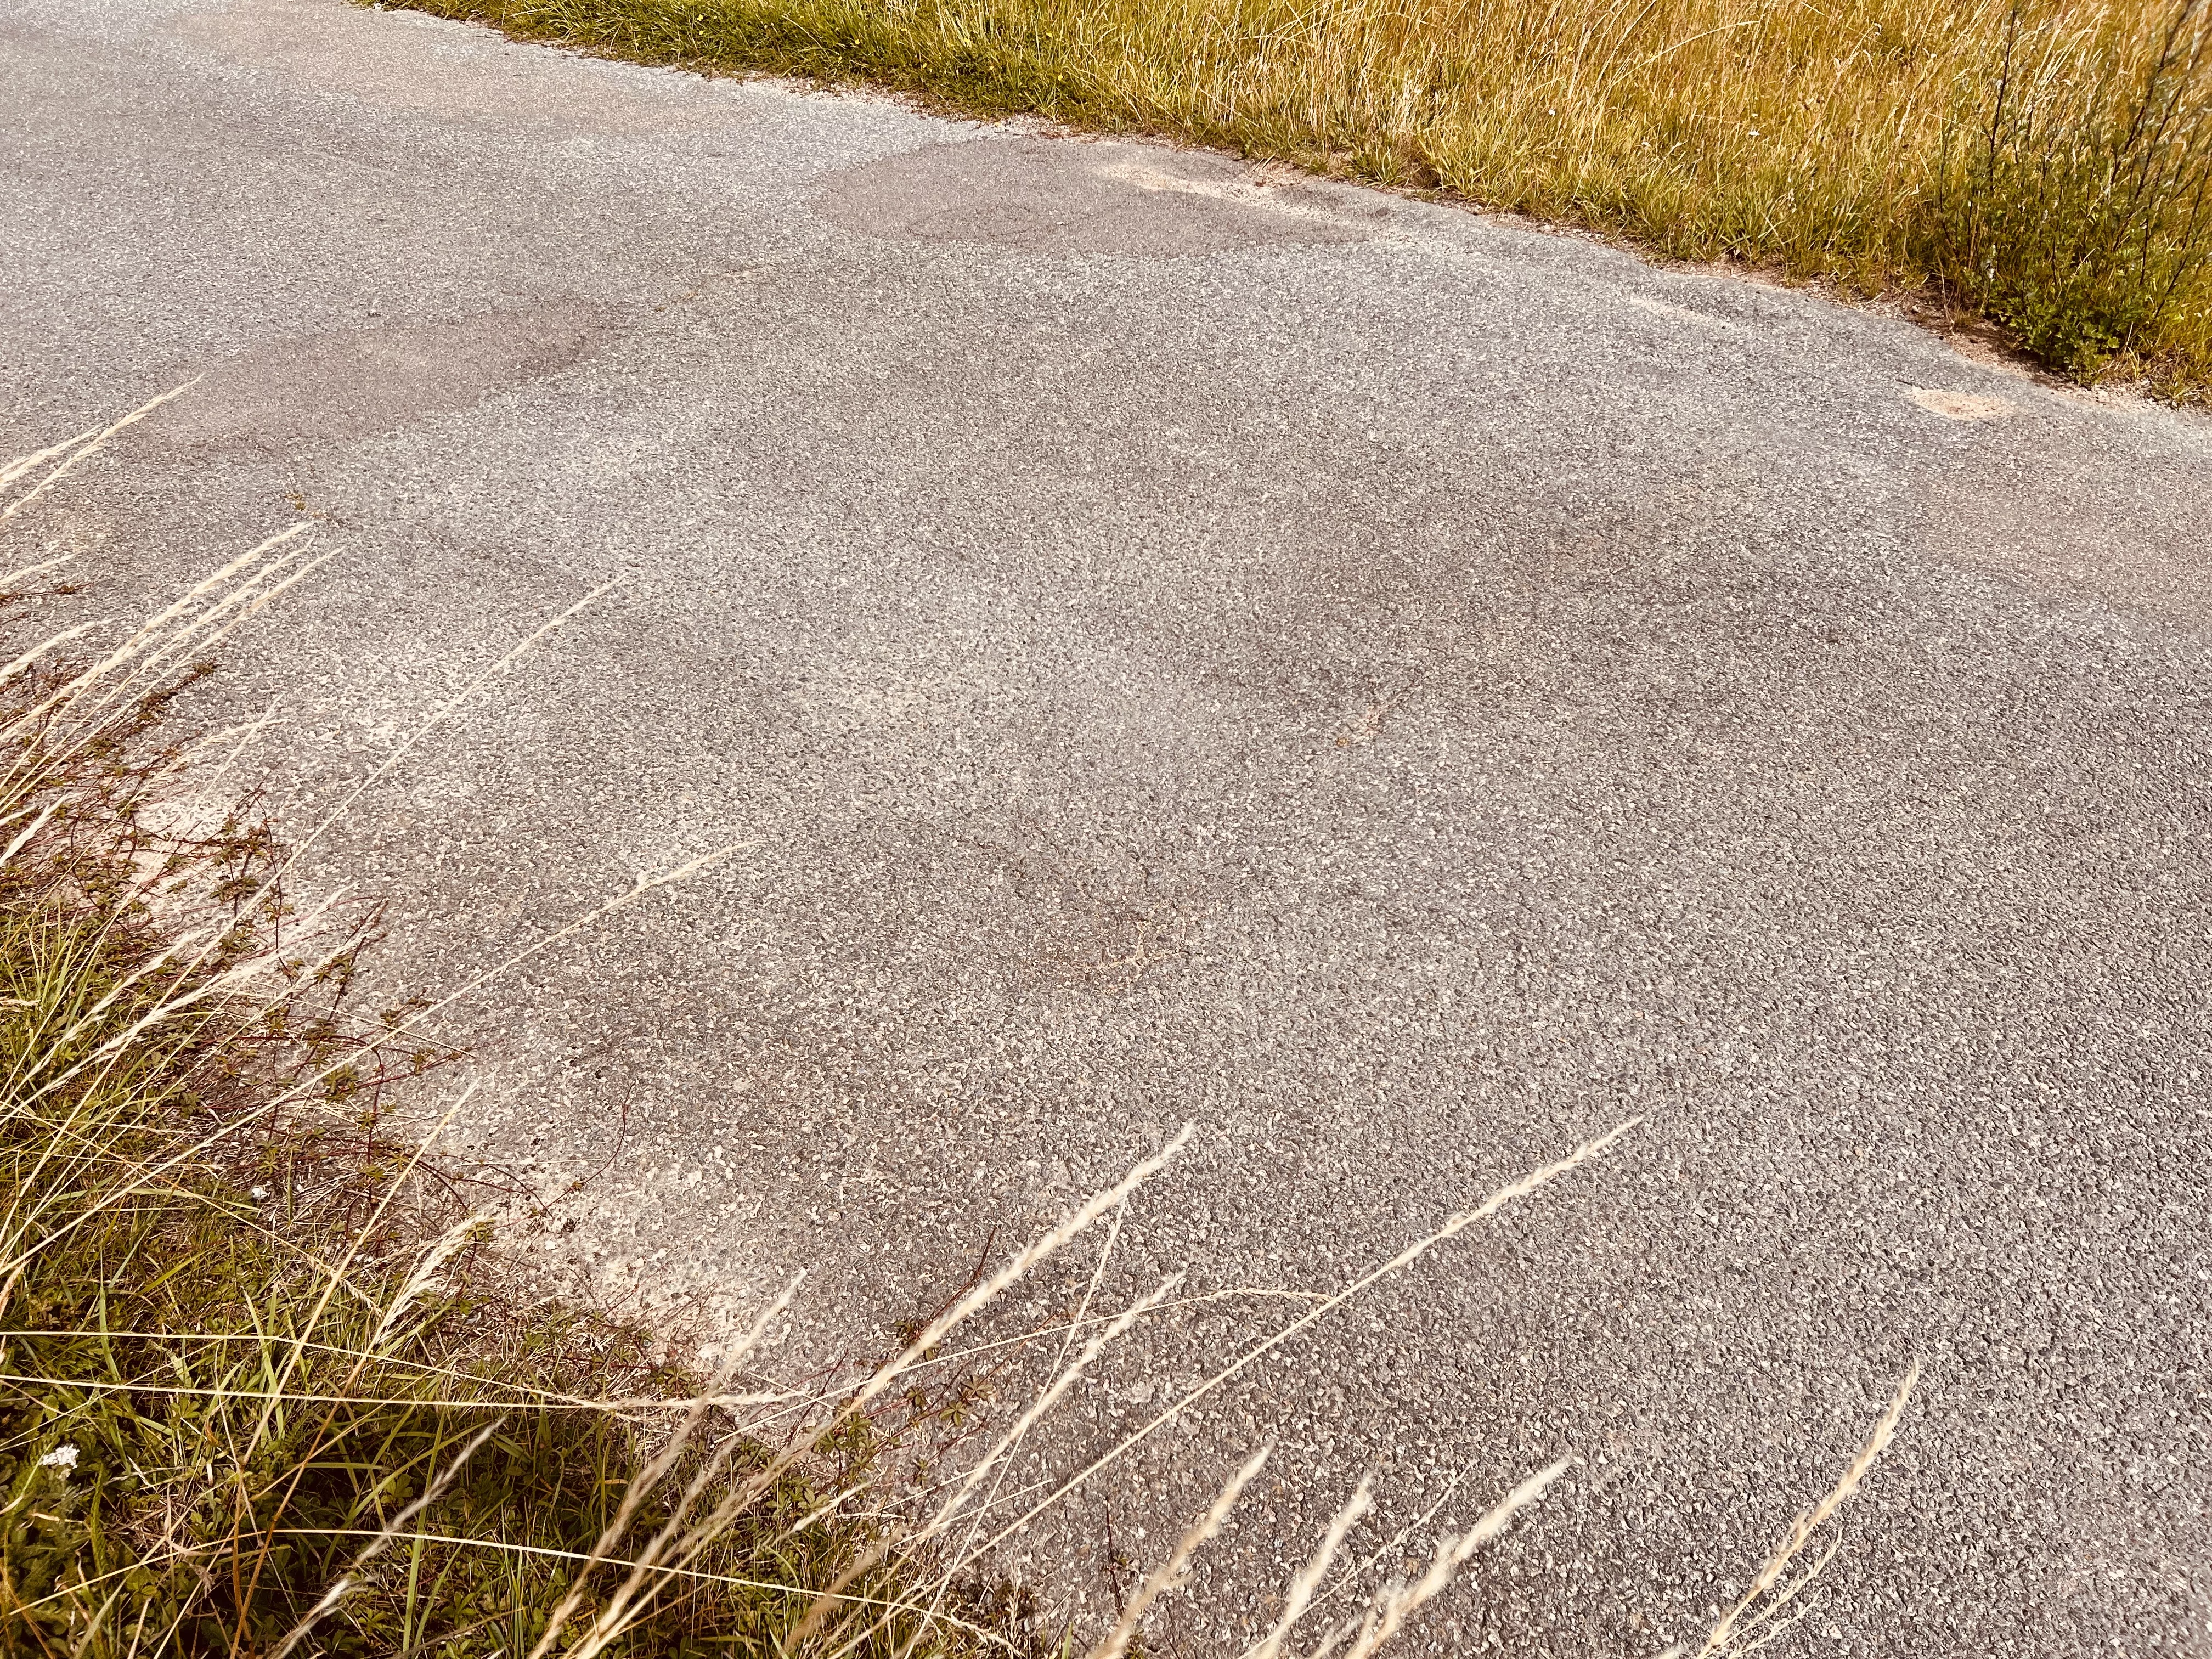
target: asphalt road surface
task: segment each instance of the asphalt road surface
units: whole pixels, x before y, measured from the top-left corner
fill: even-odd
[[[1847,1460],[1915,1357],[1923,1385],[1792,1642],[1803,1652],[1934,1656],[2212,1653],[2207,1122],[2212,422],[2140,402],[2061,391],[1887,316],[1433,204],[1259,173],[1219,156],[957,124],[884,102],[578,60],[452,25],[316,0],[7,0],[0,21],[0,309],[9,443],[27,448],[205,375],[58,498],[29,533],[76,550],[103,607],[161,592],[305,514],[335,561],[235,642],[197,714],[281,711],[252,766],[295,825],[507,647],[604,581],[620,583],[401,765],[318,852],[313,877],[392,898],[376,988],[437,994],[651,872],[733,840],[750,849],[533,957],[458,1013],[480,1088],[453,1133],[530,1171],[556,1220],[515,1240],[541,1275],[696,1333],[741,1316],[801,1266],[811,1285],[773,1363],[793,1376],[850,1355],[1188,1120],[1196,1144],[1134,1206],[1099,1292],[1109,1302],[1185,1263],[1199,1291],[1327,1289],[1492,1186],[1636,1114],[1619,1148],[1326,1322],[1032,1535],[1027,1568],[1096,1611],[1113,1595],[1112,1546],[1141,1559],[1246,1447],[1279,1438],[1273,1474],[1158,1639],[1179,1655],[1228,1651],[1354,1479],[1378,1469],[1377,1574],[1555,1455],[1585,1460],[1408,1647],[1639,1656],[1689,1637]],[[1292,1301],[1241,1294],[1156,1319],[1038,1455],[1067,1468]]]

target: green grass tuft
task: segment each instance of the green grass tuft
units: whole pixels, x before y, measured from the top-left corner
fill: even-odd
[[[0,1164],[10,1272],[0,1325],[0,1609],[23,1653],[273,1653],[333,1584],[351,1577],[356,1587],[314,1631],[313,1650],[336,1655],[528,1655],[607,1526],[667,1412],[608,1410],[592,1402],[617,1390],[683,1399],[689,1379],[646,1365],[642,1338],[573,1318],[525,1326],[477,1285],[468,1241],[397,1317],[416,1261],[406,1233],[371,1218],[406,1182],[398,1167],[324,1155],[274,1123],[221,1152],[191,1152],[267,1098],[246,1032],[211,1016],[131,1036],[161,993],[137,974],[159,945],[109,906],[14,892],[0,912],[0,1046],[11,1080]],[[769,1652],[872,1538],[866,1527],[838,1520],[791,1531],[821,1497],[805,1473],[785,1471],[609,1650],[638,1653]],[[362,1551],[441,1478],[444,1492],[362,1565]],[[651,1535],[675,1510],[656,1492],[630,1522],[631,1535]],[[908,1619],[860,1648],[887,1653],[922,1621]],[[897,1597],[897,1575],[885,1571],[848,1593]],[[762,1465],[764,1451],[735,1462],[732,1479]],[[575,1615],[587,1626],[608,1584]]]

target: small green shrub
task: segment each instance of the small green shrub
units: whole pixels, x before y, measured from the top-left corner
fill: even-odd
[[[2116,361],[2139,364],[2212,301],[2206,286],[2212,252],[2212,38],[2204,0],[2179,0],[2147,54],[2130,38],[2029,22],[2016,5],[1993,74],[1967,83],[1948,137],[1932,220],[1935,266],[1972,303],[2007,325],[2031,352],[2081,378],[2093,379]]]

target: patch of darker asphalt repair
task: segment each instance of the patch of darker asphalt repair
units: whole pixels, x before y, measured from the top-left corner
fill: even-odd
[[[337,0],[0,0],[0,322],[11,454],[86,428],[195,374],[207,377],[40,503],[35,530],[109,617],[159,601],[305,514],[330,562],[235,636],[178,718],[258,736],[238,765],[296,832],[508,650],[589,592],[605,591],[406,755],[311,854],[301,890],[390,902],[364,1006],[443,994],[658,871],[734,842],[744,850],[532,956],[451,1015],[477,1089],[447,1132],[514,1170],[550,1219],[504,1224],[532,1280],[704,1338],[809,1275],[767,1364],[793,1380],[831,1372],[1189,1121],[1195,1141],[1125,1216],[1093,1308],[1194,1276],[1050,1421],[1008,1490],[1048,1490],[1245,1343],[1484,1194],[1633,1116],[1618,1146],[1328,1318],[1085,1486],[1003,1557],[1094,1620],[1255,1444],[1278,1443],[1268,1474],[1147,1637],[1163,1659],[1237,1655],[1346,1492],[1371,1470],[1378,1504],[1345,1558],[1384,1577],[1555,1457],[1581,1461],[1406,1638],[1409,1650],[1647,1656],[1700,1637],[1798,1511],[1827,1489],[1916,1358],[1921,1386],[1784,1651],[1946,1659],[2212,1652],[2212,429],[2201,416],[2045,386],[1883,316],[1465,213],[1152,144],[1071,141],[931,118],[889,101],[627,67]],[[1098,1258],[1089,1244],[980,1334],[1045,1327],[1081,1302]]]
[[[1212,155],[1136,145],[998,137],[933,144],[832,173],[824,180],[817,210],[831,222],[869,235],[963,240],[1046,252],[1164,256],[1203,255],[1271,244],[1322,244],[1362,240],[1370,231],[1351,192],[1334,203],[1317,189],[1255,180],[1249,170]]]
[[[284,455],[311,443],[372,436],[434,415],[465,410],[507,386],[574,367],[594,349],[603,328],[585,307],[555,304],[449,321],[376,323],[276,342],[224,356],[199,375],[190,396],[167,405],[149,421],[149,435],[158,444],[194,451],[248,450]]]

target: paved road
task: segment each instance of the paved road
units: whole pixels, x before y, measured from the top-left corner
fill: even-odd
[[[1913,1356],[1924,1391],[1856,1511],[1803,1650],[1922,1656],[2212,1652],[2207,1330],[2208,805],[2212,425],[2045,387],[1886,317],[1431,205],[1260,175],[1218,158],[963,126],[890,105],[572,60],[451,26],[315,1],[9,0],[0,14],[0,313],[10,443],[68,431],[197,372],[208,378],[44,521],[89,555],[106,599],[157,590],[307,510],[339,560],[239,647],[204,713],[282,703],[289,722],[263,759],[293,823],[509,642],[604,580],[625,580],[356,813],[318,868],[395,896],[385,981],[433,993],[665,862],[738,838],[756,850],[529,964],[468,1016],[487,1089],[464,1129],[557,1188],[598,1170],[545,1261],[678,1317],[726,1317],[800,1264],[816,1287],[779,1361],[794,1371],[861,1346],[1007,1237],[1194,1119],[1199,1146],[1133,1213],[1106,1291],[1189,1260],[1210,1288],[1330,1285],[1485,1188],[1633,1112],[1646,1121],[1620,1152],[1364,1304],[1038,1537],[1036,1568],[1102,1604],[1105,1528],[1157,1529],[1245,1443],[1279,1434],[1282,1476],[1166,1636],[1176,1653],[1218,1651],[1295,1540],[1379,1457],[1384,1540],[1468,1470],[1441,1519],[1568,1449],[1589,1462],[1413,1645],[1641,1655],[1686,1634],[1844,1461]],[[1160,1322],[1048,1450],[1067,1461],[1144,1407],[1140,1358],[1172,1380],[1285,1304],[1247,1297]]]

